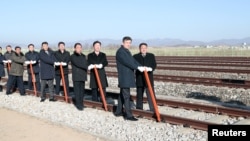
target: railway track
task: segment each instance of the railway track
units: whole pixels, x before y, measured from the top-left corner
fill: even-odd
[[[250,81],[246,80],[229,79],[219,78],[212,78],[196,77],[182,76],[166,75],[154,74],[154,79],[155,81],[170,82],[178,83],[191,84],[197,85],[214,86],[221,87],[238,88],[249,89],[250,87]],[[118,77],[117,73],[112,71],[106,71],[107,76],[110,77]],[[196,69],[208,71],[207,68],[194,68],[196,71]],[[157,67],[157,69],[163,69],[168,67]],[[178,70],[182,70],[182,67],[174,67],[177,68]],[[192,71],[188,69],[193,69],[191,68],[185,68],[189,70],[185,70],[187,71]],[[69,69],[69,73],[72,73],[72,71],[73,70]],[[214,69],[210,69],[210,70],[212,73]],[[221,69],[215,69],[217,70],[224,71]],[[27,68],[28,67],[24,67],[25,71]],[[110,66],[109,64],[109,67],[116,67],[114,66]],[[245,71],[249,71],[250,73],[250,69]],[[228,71],[230,71],[231,70],[226,70]],[[225,70],[227,69],[223,69]],[[233,71],[232,69],[231,71]]]
[[[235,62],[231,61],[230,62],[224,61],[219,62],[213,61],[206,61],[202,60],[198,61],[192,60],[164,60],[166,61],[160,60],[162,61],[157,61],[155,62],[159,65],[157,66],[166,65],[175,65],[184,66],[182,65],[191,66],[214,66],[231,67],[249,67],[250,65],[250,61],[239,61],[241,62],[237,61],[233,61]],[[108,60],[109,63],[116,63],[116,60]]]
[[[154,79],[155,81],[170,82],[181,83],[199,85],[212,86],[225,87],[234,88],[238,88],[249,89],[250,87],[250,81],[246,80],[241,80],[227,79],[209,78],[194,77],[182,76],[163,75],[154,75]],[[117,73],[106,71],[107,76],[112,77],[117,77]]]
[[[189,103],[177,101],[161,99],[157,99],[158,106],[163,107],[172,107],[176,109],[181,109],[190,110],[202,113],[202,114],[207,113],[212,113],[219,116],[228,116],[228,118],[233,117],[242,117],[246,120],[249,120],[250,115],[250,111],[237,109],[235,108],[227,108],[219,106],[213,106],[197,104],[193,103]],[[206,130],[208,129],[208,125],[220,124],[222,123],[217,123],[214,121],[210,122],[209,120],[200,120],[178,116],[166,114],[160,112],[161,122],[166,123],[168,123],[178,125],[183,125],[183,126],[192,128],[200,130]],[[132,109],[133,114],[137,116],[152,120],[155,120],[155,116],[153,112],[146,111],[142,110]],[[84,101],[84,105],[90,108],[102,109],[103,111],[103,104],[99,102],[90,101],[85,99]],[[116,106],[112,104],[107,104],[107,107],[109,112],[113,112],[116,108]],[[66,102],[66,101],[65,97],[56,95],[55,98],[62,102]],[[107,93],[107,96],[111,96],[113,98],[118,97],[118,94],[111,93]],[[69,104],[73,104],[73,97],[69,96],[67,100]],[[35,96],[34,95],[34,91],[30,90],[26,90],[26,94]],[[132,99],[135,100],[135,96],[132,96]],[[37,92],[38,96],[40,95],[40,92]],[[49,97],[49,94],[47,94],[47,97]],[[6,89],[5,85],[3,87]],[[3,80],[6,81],[6,79]],[[144,100],[146,100],[145,97]]]
[[[168,66],[157,66],[157,69],[162,70],[172,70],[187,71],[191,71],[206,72],[213,72],[228,73],[250,73],[250,69],[239,69],[235,68],[237,69],[227,68],[209,68],[193,67],[184,67]],[[109,64],[108,67],[116,67],[116,65],[114,64]]]
[[[250,57],[215,57],[199,56],[155,56],[156,61],[159,62],[163,62],[161,63],[168,62],[200,62],[213,62],[236,63],[250,63]],[[107,59],[110,60],[115,60],[115,56],[107,56]]]

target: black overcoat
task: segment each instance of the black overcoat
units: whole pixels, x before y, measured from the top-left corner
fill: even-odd
[[[0,77],[4,77],[5,75],[5,71],[4,64],[3,60],[5,59],[2,53],[0,53]]]
[[[40,71],[40,67],[39,60],[40,62],[39,57],[39,53],[35,51],[28,51],[25,55],[26,60],[29,61],[36,61],[36,63],[34,64],[32,64],[33,72],[35,73],[39,73]],[[29,73],[31,73],[30,69],[30,65],[27,65],[28,74]]]
[[[54,62],[56,62],[56,57],[55,59],[54,52],[50,49],[48,49],[49,54],[46,53],[45,50],[42,49],[39,54],[40,62],[40,71],[41,79],[43,80],[54,79],[55,75],[54,66]]]
[[[116,60],[118,75],[118,87],[123,88],[131,88],[136,87],[135,80],[135,74],[134,72],[140,65],[133,57],[130,51],[124,47],[122,46],[117,50],[116,55]]]
[[[88,63],[85,55],[81,53],[80,54],[75,52],[70,56],[70,58],[72,69],[72,81],[86,81],[87,79],[87,73]]]
[[[107,57],[106,59],[106,54],[101,52],[100,51],[98,55],[97,56],[95,52],[91,52],[93,53],[89,53],[87,58],[89,66],[91,64],[101,64],[104,66],[100,69],[97,68],[97,69],[99,76],[102,86],[102,88],[106,88],[108,85],[107,78],[105,70],[105,68],[108,64]],[[98,88],[98,85],[96,79],[97,81],[94,71],[94,69],[91,69],[90,72],[90,88]]]
[[[141,53],[138,53],[133,56],[142,66],[151,67],[152,69],[152,71],[149,71],[148,74],[151,84],[152,88],[154,85],[153,72],[156,68],[157,64],[155,59],[155,55],[151,53],[146,53],[145,57],[143,57]],[[146,83],[145,77],[143,72],[139,72],[141,71],[136,70],[136,86],[140,87],[145,86],[147,86]]]
[[[59,62],[65,62],[68,64],[65,66],[63,66],[63,68],[64,74],[68,74],[69,70],[68,67],[69,61],[70,63],[70,53],[67,51],[65,49],[63,53],[59,50],[55,52],[55,57],[58,63]],[[60,71],[60,66],[55,66],[55,73],[56,75],[60,75],[61,74]]]

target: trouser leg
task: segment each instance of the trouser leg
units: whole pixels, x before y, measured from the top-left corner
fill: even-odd
[[[38,91],[40,91],[41,87],[40,78],[39,73],[35,73],[36,85],[37,92]]]
[[[128,117],[132,117],[133,116],[131,111],[130,100],[130,88],[122,88],[122,97],[124,100],[124,106],[127,119]]]
[[[51,80],[47,80],[48,84],[49,91],[50,97],[50,99],[53,99],[54,97],[54,90],[53,79],[49,79]]]
[[[32,88],[32,77],[31,73],[28,73],[28,89],[31,90],[32,90],[33,86]]]
[[[102,88],[105,100],[106,100],[106,88]],[[100,90],[99,92],[99,98],[101,102],[103,101],[100,95]]]
[[[3,90],[3,87],[1,85],[0,87],[0,92],[4,91]],[[1,78],[0,76],[0,80],[1,82]]]
[[[80,99],[84,107],[84,101],[83,103],[85,92],[85,82],[83,81],[81,81],[81,88]]]
[[[61,75],[60,77],[60,75],[57,75],[55,76],[56,84],[55,92],[58,96],[60,91]]]
[[[10,75],[8,77],[7,83],[6,94],[10,94],[11,92],[12,87],[13,83],[14,79],[15,80],[14,76]]]
[[[64,75],[65,83],[66,87],[67,95],[69,95],[69,81],[68,74],[66,74]],[[65,95],[65,94],[64,93],[64,95]]]
[[[144,87],[137,87],[136,92],[137,90],[136,99],[136,109],[143,109],[143,101]]]
[[[91,92],[92,94],[92,101],[98,101],[98,88],[92,88]]]
[[[45,89],[47,81],[45,80],[41,80],[41,96],[40,94],[41,99],[46,99]]]
[[[12,86],[13,91],[15,91],[17,87],[17,77],[13,77],[13,81]]]
[[[120,93],[118,97],[118,102],[115,114],[119,114],[123,112],[123,106],[124,100],[122,94],[122,88],[120,88]]]
[[[23,83],[23,76],[16,76],[17,84],[20,94],[23,95],[25,94],[25,91]]]
[[[85,91],[85,82],[81,81],[74,81],[73,84],[74,88],[75,102],[76,107],[82,109],[84,104],[83,103],[83,99]]]
[[[153,111],[154,113],[154,108],[151,96],[148,88],[146,88],[146,93],[149,106],[150,111]],[[153,88],[153,95],[155,99],[155,93]]]

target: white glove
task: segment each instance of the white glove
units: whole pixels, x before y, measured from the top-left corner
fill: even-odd
[[[59,66],[60,64],[60,62],[54,62],[55,67],[56,66]]]
[[[96,63],[96,67],[100,69],[104,66],[102,64],[98,64],[98,66]]]
[[[140,66],[137,68],[140,72],[142,72],[146,69],[144,67]]]
[[[8,63],[8,60],[3,60],[4,63]]]
[[[88,66],[88,70],[90,70],[94,68],[94,66],[95,65],[91,64]]]
[[[152,68],[150,67],[146,67],[147,72],[148,71],[152,71]]]
[[[13,62],[11,60],[7,60],[9,64],[10,63]]]
[[[35,64],[37,62],[35,61],[31,61],[31,64]]]
[[[31,61],[25,61],[24,63],[28,65],[29,63],[30,65]]]
[[[68,64],[65,62],[61,62],[62,66],[66,66]]]

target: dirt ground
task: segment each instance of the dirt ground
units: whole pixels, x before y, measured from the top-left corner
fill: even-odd
[[[24,114],[4,108],[0,108],[0,140],[3,141],[72,141],[106,141],[100,137],[96,137],[87,133],[82,132],[75,130],[74,129],[51,123],[51,122],[40,119]]]

